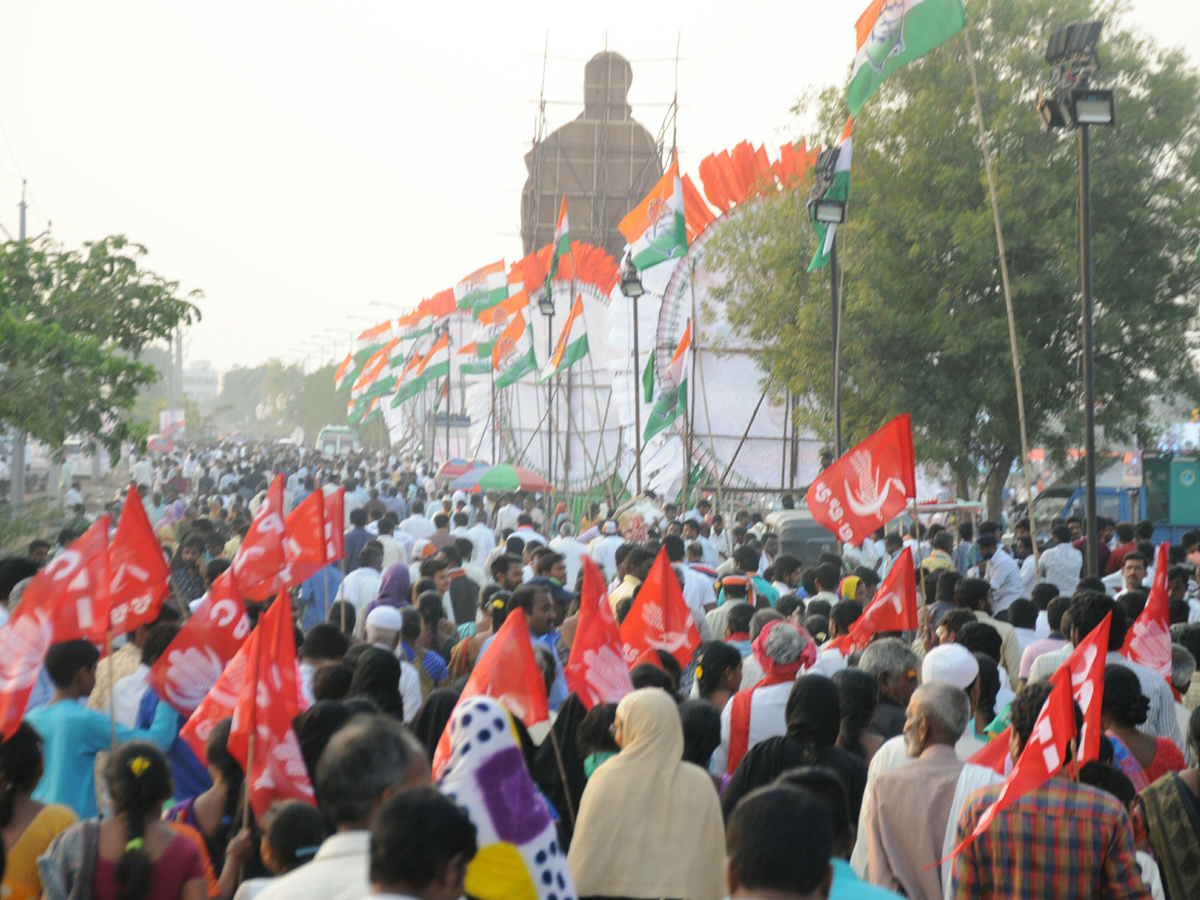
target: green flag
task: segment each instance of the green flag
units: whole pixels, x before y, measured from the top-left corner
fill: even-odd
[[[644,403],[652,403],[654,399],[654,386],[656,355],[656,351],[652,349],[649,356],[647,364],[642,377],[642,381],[645,399]]]

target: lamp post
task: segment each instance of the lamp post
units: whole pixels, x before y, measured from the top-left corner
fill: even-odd
[[[839,148],[835,147],[822,151],[815,166],[816,181],[808,200],[809,213],[814,221],[835,228],[846,221],[847,205],[845,200],[827,197],[827,193],[832,185],[833,174],[839,155]],[[830,253],[831,321],[832,325],[833,359],[832,387],[835,446],[835,458],[842,456],[842,440],[840,394],[840,308],[838,292],[837,240],[835,230]]]
[[[638,272],[631,259],[627,257],[620,276],[620,288],[623,294],[632,301],[633,333],[634,397],[635,427],[635,455],[636,489],[638,494],[642,494],[642,472],[641,463],[642,437],[640,411],[641,401],[639,393],[640,356],[639,349],[638,300],[644,291]]]
[[[1090,126],[1115,124],[1114,94],[1111,90],[1090,89],[1090,79],[1099,69],[1099,58],[1094,50],[1104,21],[1097,20],[1070,24],[1051,35],[1045,59],[1051,68],[1051,87],[1039,91],[1037,108],[1048,129],[1073,128],[1077,130],[1079,163],[1080,271],[1085,428],[1085,576],[1098,576],[1098,557],[1096,511],[1095,383],[1093,331],[1093,280],[1090,155]]]

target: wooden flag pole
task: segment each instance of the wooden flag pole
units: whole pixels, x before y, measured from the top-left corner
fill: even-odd
[[[564,791],[564,797],[567,807],[568,815],[573,829],[576,821],[574,806],[570,795],[570,791],[567,776],[559,742],[551,725],[549,732],[549,737],[551,741],[560,775],[563,781]]]
[[[115,676],[113,658],[113,641],[114,637],[111,625],[111,609],[109,627],[106,633],[106,652],[109,662],[110,677],[109,694],[110,746],[114,751],[117,743],[115,716]]]

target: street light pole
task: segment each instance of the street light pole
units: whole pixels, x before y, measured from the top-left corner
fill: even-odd
[[[837,239],[835,234],[830,253],[830,272],[832,315],[833,349],[833,407],[835,438],[835,459],[840,459],[842,452],[842,427],[840,397],[840,315],[838,289]]]
[[[1083,362],[1085,420],[1085,515],[1086,519],[1085,570],[1087,577],[1096,577],[1098,573],[1098,535],[1096,517],[1095,410],[1095,390],[1093,336],[1093,280],[1089,124],[1083,123],[1078,126],[1078,140],[1080,175],[1081,272],[1080,277],[1082,300]]]

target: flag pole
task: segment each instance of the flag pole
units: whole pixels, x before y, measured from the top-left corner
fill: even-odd
[[[114,636],[111,624],[111,604],[110,602],[109,617],[109,626],[106,632],[106,652],[109,662],[110,675],[109,710],[110,738],[110,748],[115,750],[117,743],[115,716],[115,686],[116,680],[113,671],[114,667],[113,658],[113,642]]]
[[[702,400],[705,413],[710,452],[715,462],[715,443],[712,430],[712,420],[709,410],[704,373],[703,367],[699,367],[699,380]],[[693,317],[696,306],[694,284],[695,286],[695,263],[689,250],[689,262],[690,270],[689,287],[692,299]],[[723,492],[722,485],[718,482],[716,489],[719,508],[723,510]],[[694,354],[698,354],[700,350],[698,330],[692,340]]]
[[[1005,301],[1010,348],[1014,376],[1022,452],[1022,468],[1027,496],[1027,514],[1029,518],[1035,569],[1038,565],[1038,550],[1037,531],[1034,517],[1032,483],[1029,471],[1029,450],[1018,344],[1005,248],[989,147],[984,123],[973,49],[969,34],[969,23],[964,19],[963,33],[986,177],[997,245],[1002,285]],[[1086,536],[1088,541],[1096,541],[1096,534]]]
[[[573,829],[576,821],[574,806],[570,794],[567,776],[559,742],[555,734],[552,725],[549,730],[549,736],[554,752],[558,769],[563,781],[564,791],[564,796],[570,821]]]
[[[448,369],[445,385],[446,393],[446,429],[445,433],[446,441],[446,461],[449,462],[451,455],[450,427],[451,401],[451,380],[453,365],[453,358],[451,354],[452,343],[450,339],[450,324],[448,318],[446,324],[446,329]]]
[[[723,483],[730,473],[737,458],[742,448],[748,437],[749,432],[756,418],[758,412],[766,396],[767,391],[764,389],[756,405],[744,432],[735,451],[722,475],[719,483]]]

